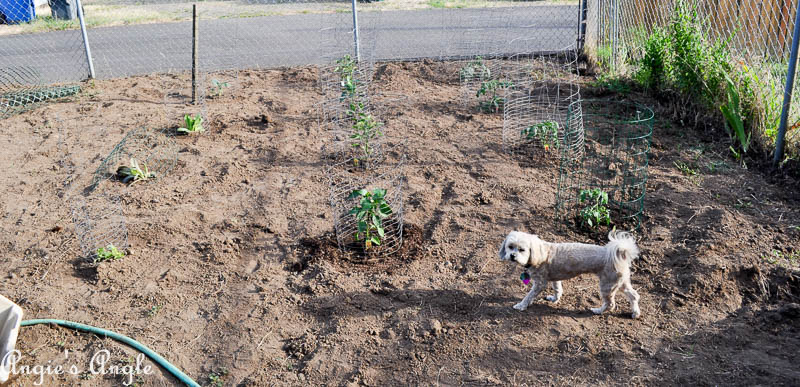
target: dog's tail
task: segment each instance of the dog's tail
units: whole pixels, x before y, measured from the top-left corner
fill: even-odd
[[[613,254],[612,259],[613,259],[615,268],[619,271],[621,271],[623,267],[629,267],[634,259],[636,259],[639,255],[639,249],[636,244],[634,237],[629,232],[620,232],[615,230],[610,232],[608,236],[609,238],[608,251]]]

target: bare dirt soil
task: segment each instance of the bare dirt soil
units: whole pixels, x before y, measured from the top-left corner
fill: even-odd
[[[540,300],[523,313],[511,308],[525,294],[519,268],[500,264],[496,252],[506,233],[514,229],[536,233],[546,241],[604,243],[602,235],[589,235],[554,219],[558,163],[529,163],[502,152],[502,115],[481,113],[461,101],[456,64],[425,62],[378,64],[373,89],[408,96],[404,106],[384,112],[388,142],[405,142],[405,245],[400,257],[367,266],[347,259],[335,247],[323,149],[330,135],[319,128],[317,69],[298,68],[213,75],[232,84],[221,96],[206,99],[207,132],[175,138],[179,148],[177,166],[165,177],[127,187],[118,182],[108,188],[120,195],[129,234],[130,254],[118,261],[87,265],[81,251],[70,212],[77,194],[65,181],[85,181],[126,132],[139,127],[176,128],[186,109],[163,103],[168,90],[185,90],[189,76],[152,76],[91,82],[76,99],[53,103],[3,121],[0,130],[0,215],[0,293],[21,305],[27,318],[57,318],[89,324],[128,335],[153,349],[203,385],[617,385],[796,385],[800,379],[800,276],[797,269],[800,246],[800,194],[798,182],[739,166],[720,145],[677,123],[658,119],[653,135],[645,216],[638,237],[642,255],[633,265],[633,283],[641,295],[642,318],[632,321],[628,303],[620,296],[617,311],[594,317],[587,308],[599,305],[596,279],[587,275],[565,282],[565,295],[557,305]],[[90,370],[91,355],[107,348],[114,366],[135,365],[137,352],[112,340],[60,328],[40,325],[22,328],[18,343],[22,365],[76,365],[78,374],[44,375],[43,385],[108,386],[130,381],[142,385],[175,385],[176,379],[156,367],[133,378]],[[32,386],[37,375],[16,375],[9,385]],[[688,165],[686,175],[675,164]]]

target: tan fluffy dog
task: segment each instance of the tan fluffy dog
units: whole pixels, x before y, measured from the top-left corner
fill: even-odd
[[[521,302],[513,306],[518,310],[525,310],[529,305],[545,288],[549,280],[556,294],[545,297],[548,301],[556,302],[561,298],[563,291],[561,281],[586,273],[595,273],[598,277],[603,304],[598,308],[590,308],[593,313],[600,314],[608,309],[615,310],[615,294],[621,288],[631,304],[633,318],[638,318],[641,314],[638,303],[640,297],[630,282],[630,266],[632,261],[638,257],[639,251],[634,239],[629,233],[612,231],[609,235],[609,243],[603,246],[575,243],[551,243],[543,241],[536,235],[515,231],[508,234],[499,251],[500,260],[514,261],[523,266],[533,282],[532,288]]]

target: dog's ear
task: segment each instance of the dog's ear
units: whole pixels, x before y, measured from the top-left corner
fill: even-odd
[[[529,255],[529,264],[534,267],[538,266],[546,261],[547,257],[547,248],[544,242],[536,235],[530,235],[527,239],[528,241],[530,254]]]
[[[499,258],[502,260],[504,260],[506,256],[506,246],[507,236],[502,242],[499,252]]]

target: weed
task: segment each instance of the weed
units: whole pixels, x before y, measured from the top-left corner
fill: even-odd
[[[730,168],[729,167],[725,161],[711,161],[706,164],[706,167],[710,173],[715,173],[722,170],[726,169]]]
[[[640,66],[633,77],[648,90],[653,90],[662,86],[665,82],[665,78],[667,77],[669,60],[667,56],[669,51],[670,42],[666,31],[660,28],[656,28],[653,32],[646,40],[644,44],[644,56],[640,62]]]
[[[222,82],[216,79],[211,80],[213,87],[213,96],[217,97],[222,96],[224,89],[230,87],[229,83],[227,82]]]
[[[780,264],[786,262],[791,266],[796,266],[800,260],[800,252],[796,251],[787,253],[785,253],[779,250],[772,249],[770,254],[762,254],[761,256],[762,260],[771,264]]]
[[[559,126],[557,122],[551,121],[546,121],[529,126],[520,132],[526,139],[538,139],[547,152],[552,145],[556,149],[558,149],[560,145],[558,135]]]
[[[385,232],[383,225],[383,220],[389,217],[393,212],[391,208],[385,199],[386,189],[375,189],[371,192],[365,189],[355,190],[350,194],[349,199],[361,198],[359,204],[351,209],[349,214],[354,215],[357,222],[357,231],[354,238],[359,242],[363,241],[366,250],[373,245],[379,246],[384,238]]]
[[[744,209],[751,208],[752,206],[752,202],[746,200],[738,199],[737,198],[737,202],[734,205],[735,208],[740,209]]]
[[[116,173],[123,183],[128,183],[132,184],[141,181],[145,181],[151,178],[155,178],[155,174],[149,171],[146,164],[142,162],[142,167],[140,167],[137,161],[133,158],[131,158],[128,166],[123,165],[118,168]]]
[[[504,105],[505,99],[497,96],[497,89],[514,87],[512,81],[494,79],[492,80],[482,82],[480,87],[476,94],[478,98],[485,95],[490,96],[488,101],[481,101],[480,106],[481,110],[488,113],[493,112],[497,113]]]
[[[124,257],[125,253],[117,248],[112,244],[110,244],[105,247],[101,247],[96,250],[96,256],[94,259],[95,263],[106,261],[112,261],[120,259]]]
[[[733,80],[725,73],[725,77],[727,85],[727,103],[719,107],[727,122],[727,127],[730,133],[731,129],[735,137],[739,140],[742,152],[747,152],[750,141],[750,135],[745,133],[744,121],[741,109],[739,90]]]
[[[742,156],[742,154],[731,146],[729,148],[733,156],[736,161],[741,163],[742,167],[745,169],[747,169],[746,163]]]
[[[693,167],[687,164],[682,161],[676,161],[673,163],[678,170],[685,176],[694,176],[698,174],[699,172],[697,168],[693,168]]]
[[[608,193],[600,189],[593,189],[589,190],[581,190],[579,194],[579,200],[581,204],[587,204],[579,213],[581,224],[590,228],[595,228],[601,225],[610,225],[611,221],[610,216],[610,212],[608,208]]]
[[[625,81],[622,77],[612,76],[606,74],[602,74],[594,83],[593,81],[593,86],[611,91],[611,92],[625,96],[631,92],[631,88],[628,82]]]
[[[202,127],[203,119],[201,115],[193,116],[187,115],[184,116],[184,127],[178,128],[177,132],[187,134],[204,132],[205,129]]]

